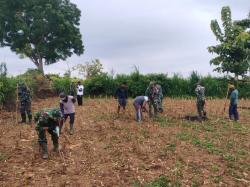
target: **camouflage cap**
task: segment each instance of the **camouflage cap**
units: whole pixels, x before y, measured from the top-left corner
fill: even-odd
[[[200,80],[195,84],[197,85],[201,85],[202,86],[203,85],[203,81],[201,80]]]
[[[62,118],[63,117],[60,109],[58,108],[54,109],[52,109],[49,111],[50,115],[54,117],[55,118]]]
[[[21,80],[18,81],[18,86],[21,87],[25,87],[25,83]]]
[[[151,81],[149,85],[151,86],[156,84],[156,81]]]

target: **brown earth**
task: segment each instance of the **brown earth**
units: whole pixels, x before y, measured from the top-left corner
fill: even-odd
[[[34,126],[15,124],[15,113],[0,111],[0,186],[95,186],[125,186],[142,186],[156,179],[161,175],[167,176],[177,186],[250,186],[250,143],[249,139],[250,125],[250,110],[239,109],[241,119],[239,123],[235,123],[226,119],[227,112],[223,112],[224,100],[209,100],[206,107],[209,120],[202,123],[182,120],[185,115],[196,115],[195,103],[193,100],[175,99],[165,99],[164,104],[165,108],[164,113],[154,120],[148,118],[144,112],[144,123],[135,123],[134,118],[134,110],[132,106],[132,100],[129,101],[128,108],[125,114],[118,117],[115,113],[117,104],[114,99],[85,99],[83,107],[76,106],[75,134],[71,136],[68,132],[68,121],[60,138],[61,154],[52,152],[51,137],[47,136],[49,144],[49,160],[41,159],[37,142],[37,137]],[[43,108],[58,107],[58,98],[51,98],[36,101],[33,105],[33,112]],[[240,106],[250,107],[250,100],[240,100]]]

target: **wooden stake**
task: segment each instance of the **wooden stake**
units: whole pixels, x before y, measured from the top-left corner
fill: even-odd
[[[16,124],[18,124],[18,111],[17,113],[18,109],[18,102],[19,104],[18,95],[18,85],[17,83],[16,92]]]
[[[229,92],[229,88],[228,86],[227,93],[225,99],[224,107],[223,112],[222,116],[223,115],[224,116],[226,108],[227,100]]]

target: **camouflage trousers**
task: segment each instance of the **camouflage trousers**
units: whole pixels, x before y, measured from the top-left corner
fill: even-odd
[[[197,110],[199,117],[202,117],[206,115],[206,113],[204,109],[205,103],[205,101],[201,100],[202,101],[197,101],[196,106],[197,104]]]
[[[27,114],[30,121],[32,119],[31,106],[31,102],[21,102],[20,109],[21,116],[26,118],[26,114]]]
[[[150,117],[156,117],[157,115],[157,113],[162,111],[162,102],[161,98],[156,97],[156,98],[153,99],[149,101],[149,113]],[[154,110],[152,113],[152,109]]]
[[[37,129],[38,138],[38,142],[41,146],[43,143],[47,144],[46,131],[46,130],[42,128],[38,128],[40,129]],[[51,136],[52,141],[54,146],[58,145],[58,139],[59,139],[57,135],[52,129],[49,129],[47,130],[48,132]]]

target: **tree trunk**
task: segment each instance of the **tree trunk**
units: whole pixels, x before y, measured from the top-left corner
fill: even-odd
[[[36,59],[38,58],[30,58],[31,60],[36,66],[39,71],[42,71],[40,72],[44,75],[43,63],[42,58]]]
[[[237,89],[238,87],[238,83],[239,75],[237,74],[235,74],[235,85]]]
[[[235,73],[235,81],[238,81],[239,75]]]
[[[39,58],[38,61],[38,67],[37,65],[38,69],[38,71],[39,69],[44,76],[44,74],[43,63],[42,58]]]

